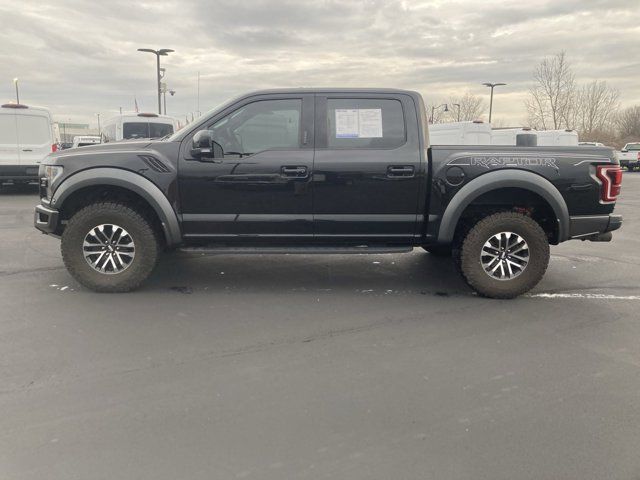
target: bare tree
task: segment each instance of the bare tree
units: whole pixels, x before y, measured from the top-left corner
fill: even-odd
[[[451,96],[448,100],[438,99],[427,100],[425,106],[428,120],[430,121],[433,113],[433,119],[432,123],[454,122],[458,121],[458,105],[460,105],[460,121],[470,121],[479,119],[485,111],[485,105],[481,97],[472,94],[468,92],[461,96]],[[445,111],[445,103],[447,107],[447,111]]]
[[[619,91],[609,86],[606,81],[596,81],[583,85],[578,91],[576,98],[576,127],[580,135],[580,139],[589,140],[594,136],[608,136],[613,129],[613,121],[619,107]]]
[[[449,110],[448,121],[471,121],[480,119],[486,108],[483,99],[479,96],[467,92],[462,96],[454,97],[450,97],[448,103]]]
[[[525,102],[529,117],[529,125],[539,129],[548,129],[573,128],[574,116],[575,111],[574,106],[576,91],[574,75],[563,51],[553,57],[544,59],[534,70],[534,78],[536,83],[529,91],[529,97]]]
[[[626,141],[636,141],[640,140],[640,105],[634,105],[636,106],[629,107],[625,109],[617,115],[616,120],[620,138]]]

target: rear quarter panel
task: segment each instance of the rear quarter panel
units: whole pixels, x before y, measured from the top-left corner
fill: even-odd
[[[500,146],[433,146],[431,154],[431,187],[429,201],[429,211],[432,215],[431,221],[443,213],[452,199],[461,188],[476,178],[504,169],[517,169],[532,172],[546,179],[560,192],[566,203],[570,215],[599,215],[611,213],[615,204],[604,204],[600,202],[600,184],[595,175],[595,165],[617,163],[613,150],[607,147],[522,147]],[[516,198],[513,205],[517,204]]]

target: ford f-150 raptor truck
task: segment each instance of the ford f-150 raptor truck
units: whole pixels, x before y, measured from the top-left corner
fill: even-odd
[[[621,170],[612,150],[602,147],[430,146],[424,103],[419,93],[392,89],[281,89],[255,92],[230,101],[164,140],[100,144],[51,154],[39,168],[41,202],[35,209],[35,228],[61,238],[62,257],[70,274],[88,288],[104,292],[126,292],[139,286],[151,273],[162,250],[178,248],[205,253],[378,253],[409,252],[418,246],[436,255],[450,255],[467,283],[481,295],[508,299],[528,291],[540,281],[549,263],[549,246],[571,239],[608,241],[623,219],[612,212],[621,186]]]

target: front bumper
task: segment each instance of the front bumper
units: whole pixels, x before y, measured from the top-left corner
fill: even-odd
[[[34,218],[34,226],[42,232],[51,235],[56,235],[59,225],[59,212],[56,210],[41,204],[35,207]]]
[[[576,216],[570,217],[570,224],[569,239],[600,240],[600,235],[619,229],[622,224],[622,215],[610,214],[608,215],[586,216]]]

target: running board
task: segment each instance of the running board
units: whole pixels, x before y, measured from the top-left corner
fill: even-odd
[[[178,250],[186,253],[211,255],[216,254],[376,254],[399,253],[407,253],[413,250],[413,246],[370,246],[366,245],[349,247],[323,246],[293,246],[287,247],[253,246],[249,247],[231,246],[226,246],[187,247],[183,247]]]

